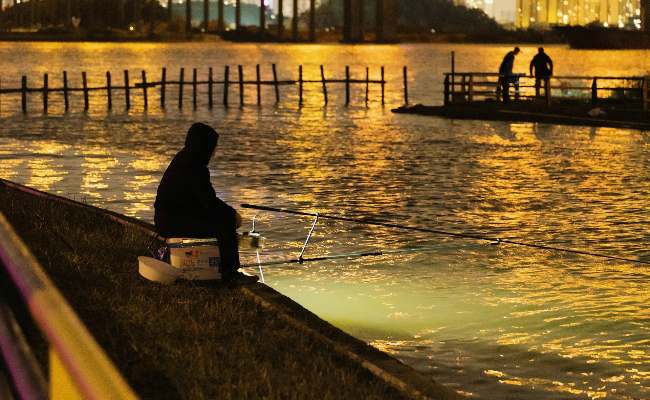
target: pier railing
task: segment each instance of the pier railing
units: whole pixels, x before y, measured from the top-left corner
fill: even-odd
[[[303,106],[305,85],[313,84],[319,85],[322,91],[324,105],[328,104],[329,98],[328,85],[337,84],[343,85],[345,89],[345,106],[351,103],[351,86],[356,85],[365,86],[365,103],[369,103],[370,85],[378,85],[381,90],[381,105],[385,104],[385,90],[387,82],[385,78],[385,69],[382,65],[378,72],[380,77],[371,78],[370,67],[365,67],[365,76],[353,78],[349,66],[345,67],[343,78],[327,78],[324,65],[320,65],[320,79],[304,79],[302,64],[297,69],[297,78],[279,79],[275,63],[271,65],[271,79],[262,79],[261,67],[258,63],[255,67],[255,74],[253,79],[246,77],[244,67],[237,64],[237,76],[233,77],[230,65],[225,65],[220,79],[216,79],[213,68],[208,68],[207,77],[199,77],[198,68],[191,69],[191,77],[186,75],[186,68],[180,68],[177,79],[170,79],[167,68],[162,68],[159,80],[152,80],[145,70],[140,71],[139,82],[135,82],[128,69],[123,71],[122,83],[116,85],[114,76],[110,71],[106,72],[105,82],[99,85],[91,86],[86,72],[81,72],[81,87],[71,87],[68,72],[64,70],[61,75],[61,85],[57,87],[51,85],[50,74],[45,73],[42,78],[42,83],[31,84],[27,76],[22,75],[19,87],[4,87],[0,81],[0,108],[2,104],[2,95],[19,95],[21,108],[25,114],[28,110],[28,104],[33,94],[40,94],[44,113],[48,112],[50,100],[54,95],[62,96],[65,111],[69,111],[71,94],[80,92],[83,96],[84,111],[90,110],[90,92],[105,92],[107,110],[112,110],[114,105],[114,94],[118,91],[123,93],[124,106],[128,111],[132,105],[132,91],[141,91],[143,107],[146,111],[150,105],[150,95],[155,88],[159,93],[160,108],[169,106],[168,90],[171,85],[177,88],[177,105],[180,110],[185,106],[186,86],[191,90],[192,105],[196,110],[198,101],[198,91],[201,86],[207,88],[207,107],[212,108],[217,102],[215,88],[222,87],[222,105],[227,107],[230,103],[231,90],[233,86],[238,90],[239,106],[244,106],[246,89],[252,86],[256,92],[257,106],[262,104],[262,86],[271,86],[274,90],[274,100],[277,105],[281,99],[280,87],[288,86],[297,88],[298,105]],[[404,66],[404,90],[405,102],[408,103],[407,70]]]
[[[603,100],[634,103],[640,105],[647,111],[650,104],[649,77],[574,76],[554,76],[541,80],[536,88],[536,77],[523,74],[516,74],[507,78],[509,87],[507,95],[510,100],[543,100],[548,106],[555,100],[579,99],[589,101],[596,105]],[[505,100],[504,86],[506,78],[496,73],[472,72],[445,73],[444,86],[444,105],[455,103],[469,103],[480,100],[493,99],[499,101]]]
[[[133,399],[137,397],[63,297],[52,283],[38,262],[15,232],[4,216],[0,213],[0,318],[0,374],[6,375],[5,379],[0,375],[0,382],[9,382],[10,390],[22,399]],[[47,344],[49,357],[47,369],[39,362],[33,349],[41,348],[41,339]],[[33,343],[35,334],[39,335],[38,343]],[[3,388],[0,384],[0,394]]]

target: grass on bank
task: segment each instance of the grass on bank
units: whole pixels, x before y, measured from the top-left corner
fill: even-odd
[[[180,283],[164,286],[146,281],[137,273],[137,256],[147,254],[146,248],[150,240],[144,233],[133,228],[125,227],[95,212],[68,205],[55,203],[14,190],[0,184],[0,208],[41,263],[51,278],[134,389],[142,398],[169,399],[239,399],[256,398],[379,399],[402,398],[402,394],[375,377],[358,365],[338,355],[328,344],[297,330],[244,295],[240,289],[229,289],[218,284]]]

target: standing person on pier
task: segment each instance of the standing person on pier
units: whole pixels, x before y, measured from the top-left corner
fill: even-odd
[[[227,283],[245,283],[257,281],[257,276],[248,276],[238,271],[240,267],[237,230],[241,225],[241,217],[236,210],[217,197],[210,180],[208,165],[216,150],[219,134],[210,126],[200,123],[195,123],[189,128],[183,149],[177,153],[166,170],[159,185],[155,202],[155,225],[160,235],[167,238],[174,237],[201,238],[217,238],[221,260],[219,268],[223,280]]]
[[[515,47],[512,51],[509,52],[505,55],[499,68],[499,80],[497,90],[499,92],[499,88],[503,96],[504,103],[509,102],[509,87],[510,83],[514,83],[517,78],[513,73],[515,57],[520,51],[519,47]]]
[[[546,81],[553,75],[553,64],[552,60],[545,52],[543,47],[539,47],[538,52],[533,58],[530,63],[530,75],[533,76],[533,71],[534,69],[535,83],[535,89],[536,97],[540,97],[540,87],[543,80],[546,85]]]

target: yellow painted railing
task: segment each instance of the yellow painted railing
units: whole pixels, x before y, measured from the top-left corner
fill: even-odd
[[[52,283],[34,256],[15,232],[4,216],[0,212],[0,268],[4,268],[11,282],[18,292],[24,304],[49,346],[49,398],[70,400],[79,399],[137,399],[136,395],[103,351],[95,341],[70,306]],[[5,360],[9,372],[18,367]],[[30,386],[22,382],[23,387]]]

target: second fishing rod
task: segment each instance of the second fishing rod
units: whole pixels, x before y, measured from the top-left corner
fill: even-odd
[[[396,229],[401,230],[417,232],[430,233],[444,236],[475,240],[488,242],[496,244],[507,244],[531,248],[561,252],[614,260],[650,265],[650,262],[641,260],[586,251],[535,243],[531,243],[508,239],[458,232],[398,224],[389,222],[379,221],[367,218],[354,218],[295,210],[259,205],[245,204],[241,204],[242,208],[295,215],[314,217],[322,219],[327,219]],[[296,261],[302,262],[307,260],[302,258],[302,254]]]

